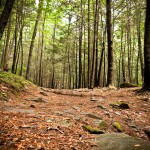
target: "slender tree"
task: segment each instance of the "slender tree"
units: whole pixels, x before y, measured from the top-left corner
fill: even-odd
[[[40,0],[39,3],[37,16],[35,24],[33,33],[31,42],[30,47],[29,53],[27,66],[26,75],[26,79],[30,78],[29,77],[29,73],[31,64],[32,53],[33,51],[34,43],[35,39],[37,30],[39,20],[41,15],[43,3],[43,0]]]

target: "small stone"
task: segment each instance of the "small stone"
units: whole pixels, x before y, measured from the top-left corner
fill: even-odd
[[[48,96],[48,94],[46,93],[41,91],[40,94],[44,96]]]
[[[77,106],[73,106],[72,108],[79,111],[81,109]]]
[[[65,112],[69,114],[74,115],[74,113],[72,109],[67,110]]]
[[[63,114],[63,112],[57,111],[53,112],[57,115],[62,116]]]
[[[120,112],[116,112],[114,113],[120,116],[122,114]]]
[[[36,108],[35,105],[30,105],[31,108]]]
[[[91,101],[96,101],[94,102],[99,101],[104,101],[104,98],[102,97],[97,98],[93,97],[91,97]]]
[[[81,120],[81,116],[77,116],[74,118],[76,121],[80,121]]]
[[[102,118],[93,114],[89,113],[85,115],[89,116],[88,117],[95,119],[102,120]]]
[[[96,106],[101,109],[105,109],[107,108],[101,105]]]
[[[99,123],[99,127],[102,131],[102,129],[107,129],[108,127],[107,123],[103,120],[100,120]]]

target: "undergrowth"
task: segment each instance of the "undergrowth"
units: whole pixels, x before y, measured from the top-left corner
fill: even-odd
[[[26,80],[25,79],[24,77],[14,74],[13,74],[9,72],[2,72],[1,70],[0,75],[0,83],[3,83],[7,85],[5,86],[12,88],[16,91],[20,91],[24,89],[25,85],[28,85],[32,83]]]

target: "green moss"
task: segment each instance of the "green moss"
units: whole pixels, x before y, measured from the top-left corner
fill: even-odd
[[[22,89],[26,86],[24,85],[31,84],[29,81],[25,80],[25,78],[11,73],[7,72],[0,72],[0,81],[6,84],[8,84],[6,85],[12,88],[17,91],[23,90]]]
[[[108,127],[107,123],[105,121],[101,120],[100,119],[99,125],[99,129],[103,130],[101,129],[107,129]]]
[[[87,131],[92,134],[103,134],[104,132],[97,128],[93,128],[93,127],[86,125],[84,125],[82,126],[85,131]]]
[[[121,85],[120,83],[120,88],[127,88],[134,87],[138,87],[140,86],[135,84],[129,83],[122,83]]]
[[[120,132],[124,131],[123,130],[119,122],[114,122],[113,126]]]

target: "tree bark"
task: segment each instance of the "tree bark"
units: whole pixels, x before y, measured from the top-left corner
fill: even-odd
[[[5,72],[8,68],[7,69],[8,65],[7,67],[8,55],[9,45],[10,39],[11,25],[11,20],[12,20],[10,15],[8,26],[7,35],[5,50],[3,52],[3,57],[2,64],[2,68]]]
[[[40,0],[39,3],[37,16],[35,24],[33,33],[31,42],[29,52],[28,60],[26,74],[25,78],[28,79],[29,79],[29,73],[31,65],[32,54],[34,45],[34,43],[36,35],[38,24],[41,14],[42,10],[43,0]]]
[[[114,70],[113,59],[113,42],[112,29],[111,14],[111,6],[112,0],[108,0],[106,1],[106,5],[107,13],[106,11],[107,23],[107,33],[108,49],[108,66],[107,81],[107,85],[105,86],[109,86],[108,87],[113,85],[113,74]]]
[[[88,0],[88,70],[87,74],[88,82],[88,88],[90,88],[90,72],[91,68],[90,57],[90,0]]]
[[[148,0],[146,0],[147,5],[146,12],[145,27],[144,43],[144,63],[145,61],[144,68],[144,79],[143,90],[147,90],[150,91],[150,10],[149,12],[150,8],[150,1]]]
[[[16,1],[14,0],[7,0],[5,4],[5,5],[4,9],[0,18],[0,41],[1,39],[2,38],[5,27],[7,24],[9,17],[10,17],[14,2]]]

